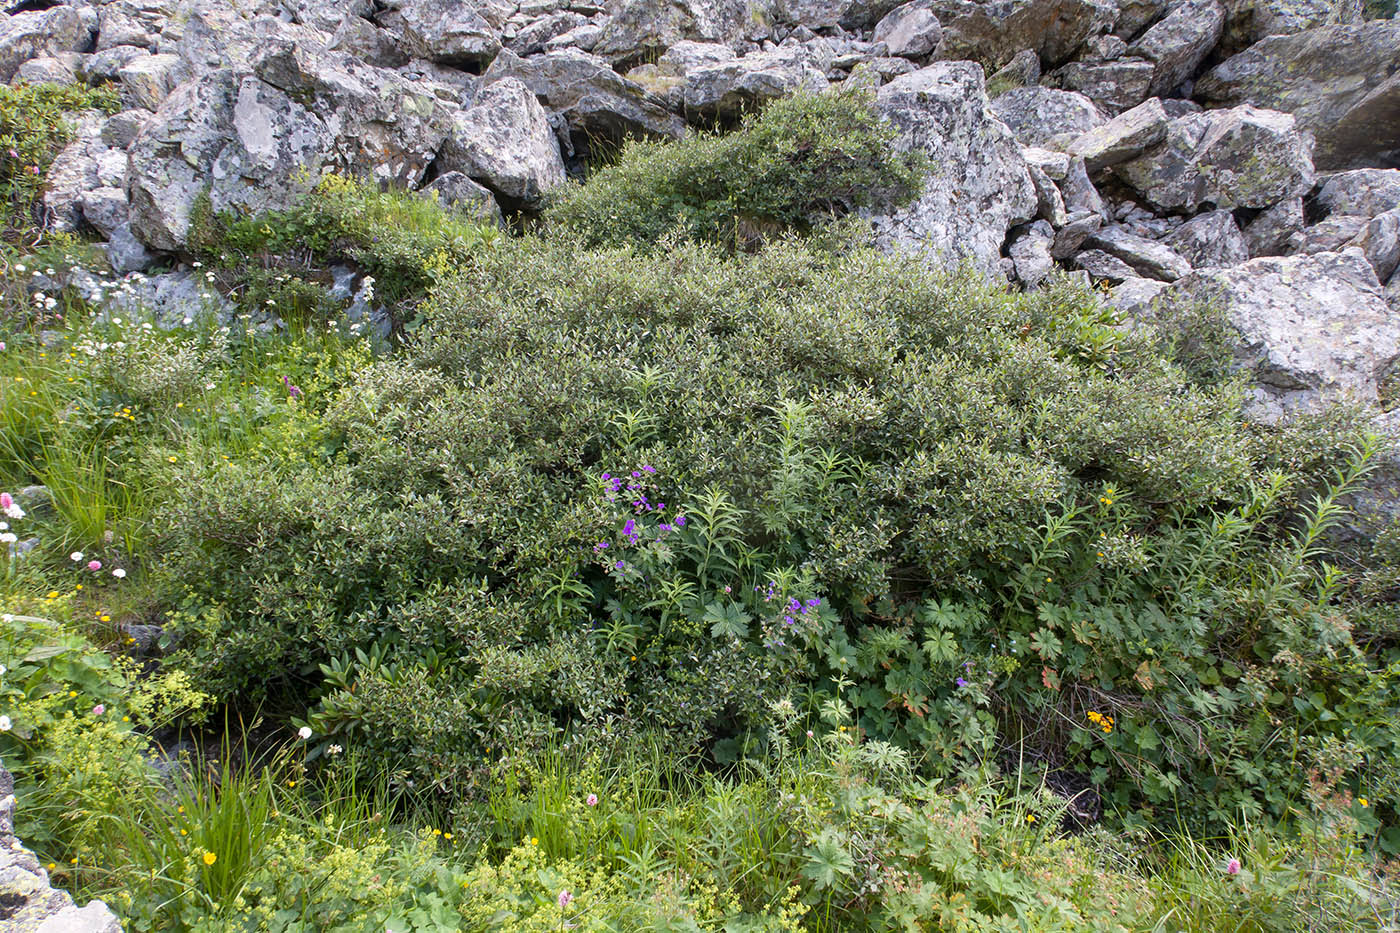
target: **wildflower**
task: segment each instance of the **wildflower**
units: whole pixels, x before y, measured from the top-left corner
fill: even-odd
[[[958,677],[955,681],[956,687],[961,688],[967,686],[967,682],[963,677]]]
[[[0,715],[0,732],[6,732],[11,730],[12,726],[12,721],[8,715]]]
[[[8,492],[0,493],[0,510],[4,511],[5,515],[12,519],[17,520],[24,518],[25,514],[23,510]]]
[[[51,600],[59,598],[60,593],[59,595],[58,591],[51,591],[47,593],[45,598]]]
[[[212,866],[217,859],[216,854],[211,852],[205,852],[202,857],[203,861],[206,866]]]
[[[86,566],[89,571],[96,572],[100,570],[102,566],[101,562],[95,559],[88,562]]]
[[[1361,807],[1366,808],[1370,805],[1367,797],[1363,797],[1358,798],[1358,802]]]
[[[1235,875],[1239,873],[1241,869],[1241,864],[1239,858],[1230,858],[1226,864],[1225,868],[1225,872],[1230,875]]]
[[[308,726],[302,726],[298,731],[298,735],[301,740],[309,740],[312,735],[312,729]]]
[[[111,571],[114,578],[120,579],[124,579],[126,575],[126,571],[122,568],[118,568]]]
[[[84,556],[81,551],[76,551],[70,554],[70,560],[74,562],[81,562]]]
[[[100,716],[104,715],[105,711],[105,705],[99,703],[93,707],[92,712],[93,716]]]
[[[1033,814],[1027,814],[1026,819],[1026,823],[1036,823],[1037,817]]]
[[[177,456],[172,455],[167,458],[168,462],[172,463],[172,464],[177,462]]]
[[[568,907],[568,906],[573,899],[571,892],[566,889],[560,892],[557,899],[559,908],[562,910]]]
[[[327,755],[338,755],[343,752],[343,747],[337,744],[332,744],[327,750]]]
[[[594,793],[587,794],[586,803],[589,807],[595,807],[598,803],[598,796]]]
[[[0,533],[0,543],[12,544],[17,542],[18,538],[13,532]]]

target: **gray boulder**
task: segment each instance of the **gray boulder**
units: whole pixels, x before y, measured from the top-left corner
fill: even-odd
[[[1073,258],[1073,266],[1088,273],[1092,279],[1116,284],[1139,277],[1134,269],[1122,260],[1103,250],[1089,249],[1078,253]]]
[[[1037,85],[1041,76],[1041,67],[1039,57],[1033,50],[1024,49],[1019,52],[1005,65],[987,79],[987,92],[991,100],[1014,88],[1032,87]]]
[[[1330,252],[1340,250],[1362,232],[1368,223],[1368,217],[1352,215],[1331,215],[1304,229],[1298,251],[1305,253]]]
[[[529,89],[517,79],[504,79],[483,89],[474,106],[456,117],[453,128],[440,150],[437,163],[443,171],[461,173],[489,188],[510,203],[530,208],[536,207],[547,192],[565,181],[564,167],[558,146],[544,110]]]
[[[19,66],[13,78],[14,83],[37,84],[51,83],[64,85],[74,83],[77,79],[77,74],[87,56],[72,52],[30,59]]]
[[[128,217],[128,209],[126,196],[123,188],[112,186],[101,186],[84,191],[80,196],[78,202],[83,219],[100,233],[105,238],[109,238],[115,229],[127,223]]]
[[[0,83],[9,83],[21,65],[31,59],[66,52],[88,52],[93,50],[97,24],[97,14],[89,7],[62,5],[45,10],[0,16]]]
[[[135,58],[122,67],[117,75],[121,85],[123,103],[130,107],[154,111],[176,86],[190,77],[190,69],[183,59],[174,54],[154,54]]]
[[[1236,265],[1247,261],[1251,258],[1248,244],[1231,211],[1220,210],[1201,214],[1187,221],[1166,237],[1162,242],[1189,262],[1193,268],[1210,268]]]
[[[765,24],[760,31],[766,35],[767,18],[760,7],[752,7],[748,0],[614,0],[609,5],[610,18],[602,28],[592,51],[620,66],[631,65],[649,57],[657,56],[678,42],[685,40],[731,44],[742,38],[748,28],[757,24]]]
[[[1220,38],[1225,19],[1225,10],[1217,0],[1185,0],[1139,38],[1130,48],[1131,54],[1153,63],[1154,67],[1149,93],[1155,96],[1165,96],[1190,78]]]
[[[942,56],[952,59],[970,59],[988,63],[994,68],[1004,65],[1023,49],[1033,50],[1046,65],[1055,66],[1067,61],[1088,38],[1108,32],[1112,28],[1117,12],[1115,0],[1002,0],[993,4],[974,0],[933,0],[931,9],[942,25],[944,46]]]
[[[988,275],[998,272],[1000,249],[1010,226],[1032,219],[1037,209],[1036,192],[1011,131],[991,115],[984,89],[982,67],[970,62],[940,62],[892,81],[877,92],[877,107],[899,132],[893,147],[898,151],[921,150],[928,155],[932,171],[918,200],[905,208],[870,218],[882,247],[918,250],[949,264],[964,261]]]
[[[800,25],[815,30],[827,30],[836,28],[851,12],[853,5],[852,0],[775,0],[770,7],[772,18],[777,22],[794,25]]]
[[[130,62],[151,54],[147,49],[135,46],[123,45],[105,49],[84,57],[79,74],[89,83],[97,83],[103,81],[114,81],[122,68]]]
[[[506,50],[501,52],[483,77],[485,85],[506,78],[516,78],[526,85],[550,111],[560,114],[573,132],[617,140],[629,135],[657,137],[680,137],[685,131],[684,121],[666,109],[661,99],[615,72],[605,59],[576,49],[566,49],[524,59]]]
[[[1183,257],[1165,244],[1139,236],[1118,225],[1114,225],[1091,233],[1084,243],[1089,247],[1100,250],[1124,262],[1139,275],[1169,282],[1177,279],[1191,271],[1191,264]]]
[[[1312,409],[1342,397],[1370,405],[1379,401],[1379,383],[1400,356],[1400,319],[1391,313],[1373,270],[1358,250],[1311,255],[1257,259],[1226,269],[1197,270],[1163,291],[1163,301],[1208,303],[1220,309],[1239,336],[1235,349],[1236,366],[1251,372],[1257,387],[1252,406],[1257,416],[1274,417],[1291,410]]]
[[[1070,214],[1065,225],[1057,231],[1051,247],[1051,254],[1054,259],[1063,261],[1071,258],[1079,251],[1087,237],[1102,228],[1103,218],[1096,212],[1078,212]]]
[[[1243,207],[1261,209],[1310,191],[1314,181],[1310,137],[1299,131],[1292,115],[1245,106],[1229,110],[1190,113],[1169,122],[1163,144],[1138,158],[1114,167],[1114,174],[1160,210],[1192,212],[1207,204],[1223,208]]]
[[[1327,176],[1313,201],[1315,207],[1326,214],[1341,214],[1371,217],[1400,206],[1400,169],[1357,169]]]
[[[684,105],[689,118],[705,120],[732,116],[766,101],[799,91],[818,92],[828,87],[825,71],[804,46],[787,46],[697,68],[687,73],[684,94]]]
[[[565,10],[538,18],[506,39],[505,46],[520,56],[541,53],[550,41],[588,23],[587,19],[579,13]]]
[[[124,274],[143,271],[150,268],[155,262],[155,258],[137,238],[132,232],[129,223],[125,222],[119,225],[108,234],[108,240],[104,251],[110,266],[115,273]]]
[[[1155,68],[1151,62],[1138,59],[1121,59],[1101,62],[1071,62],[1055,73],[1054,80],[1060,87],[1078,92],[1089,98],[1106,114],[1119,114],[1140,104],[1149,97]]]
[[[911,0],[887,14],[875,27],[872,41],[884,43],[890,55],[912,58],[922,58],[930,54],[937,48],[942,36],[942,29],[936,15],[931,9],[931,0]]]
[[[1053,139],[1068,133],[1078,137],[1106,121],[1089,98],[1075,92],[1035,86],[1010,89],[992,100],[991,107],[993,114],[1010,128],[1020,142],[1027,146],[1041,146]]]
[[[1165,139],[1170,120],[1159,99],[1153,98],[1083,133],[1069,144],[1069,152],[1082,158],[1088,172],[1094,173],[1108,167],[1130,160],[1155,147]]]
[[[1370,219],[1365,226],[1347,245],[1360,248],[1373,267],[1379,280],[1385,282],[1393,276],[1400,262],[1400,206]]]
[[[1400,82],[1396,77],[1400,67],[1400,20],[1379,20],[1359,24],[1325,26],[1290,35],[1270,36],[1216,66],[1196,83],[1194,96],[1210,105],[1229,106],[1246,103],[1294,114],[1300,127],[1316,137],[1315,163],[1322,169],[1341,169],[1366,166],[1400,167]]]
[[[501,47],[501,30],[514,7],[498,0],[389,0],[389,12],[380,16],[380,23],[400,32],[404,46],[413,56],[449,65],[483,67],[489,64]]]
[[[1302,199],[1297,197],[1286,199],[1256,215],[1245,227],[1244,234],[1251,258],[1287,255],[1298,251],[1302,244],[1305,221]]]
[[[1055,264],[1050,250],[1054,239],[1054,232],[1049,224],[1042,220],[1033,224],[1013,240],[1008,250],[1013,263],[1017,279],[1027,288],[1032,288],[1042,283],[1053,272]]]
[[[42,198],[46,227],[62,232],[74,232],[80,229],[83,218],[81,204],[84,195],[91,190],[104,187],[122,188],[126,181],[126,155],[108,146],[102,138],[103,115],[93,112],[81,114],[73,121],[73,139],[59,152],[50,165],[45,177],[45,188]]]
[[[504,224],[500,209],[491,191],[460,172],[445,172],[419,190],[426,196],[430,196],[442,203],[474,218],[498,226]]]

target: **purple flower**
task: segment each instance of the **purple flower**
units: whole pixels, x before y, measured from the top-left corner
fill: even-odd
[[[624,569],[625,565],[624,561],[619,560],[615,564],[615,568],[619,570]]]
[[[675,525],[683,527],[686,523],[686,519],[684,515],[676,516]]]
[[[558,896],[558,905],[561,910],[566,909],[573,899],[573,895],[567,890],[562,890]]]
[[[623,535],[634,538],[637,536],[635,521],[632,519],[628,519],[623,528]]]
[[[958,677],[955,682],[957,687],[961,688],[967,686],[967,682],[963,677]]]
[[[656,469],[652,466],[648,465],[644,465],[642,468],[643,471],[652,474],[656,473]]]

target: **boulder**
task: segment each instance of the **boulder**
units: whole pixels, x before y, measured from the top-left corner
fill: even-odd
[[[1155,68],[1151,62],[1138,59],[1122,59],[1102,62],[1071,62],[1055,73],[1054,80],[1060,87],[1078,92],[1089,98],[1106,114],[1118,114],[1140,104],[1149,97]]]
[[[1027,146],[1041,146],[1058,136],[1073,134],[1076,138],[1105,122],[1105,118],[1088,98],[1075,92],[1037,86],[1010,89],[992,100],[991,107],[993,114],[1010,128],[1020,142]]]
[[[517,78],[529,88],[550,111],[560,114],[574,133],[619,140],[629,135],[679,138],[685,131],[684,120],[667,110],[661,100],[636,83],[628,80],[615,72],[605,59],[579,50],[566,49],[524,59],[506,50],[501,52],[483,77],[485,85],[506,78]]]
[[[460,172],[445,172],[420,189],[423,194],[434,198],[443,204],[475,218],[497,226],[504,225],[500,209],[491,191]]]
[[[1220,38],[1225,19],[1225,10],[1217,0],[1185,0],[1143,34],[1130,48],[1130,54],[1153,63],[1154,69],[1148,92],[1155,96],[1165,96],[1195,74],[1196,70]]]
[[[1089,249],[1078,253],[1073,258],[1073,266],[1088,273],[1092,279],[1105,281],[1116,284],[1138,277],[1134,269],[1122,260],[1102,250]]]
[[[93,50],[97,26],[97,15],[90,7],[61,5],[43,10],[0,16],[0,83],[9,83],[21,65],[28,60],[43,56],[52,56],[65,52],[88,52]]]
[[[1379,280],[1385,282],[1393,276],[1400,262],[1400,206],[1370,219],[1362,230],[1349,242],[1349,246],[1360,248],[1373,267]]]
[[[1038,55],[1032,49],[1022,49],[1009,62],[987,79],[987,93],[992,100],[1011,89],[1037,86],[1041,76],[1041,67]]]
[[[997,68],[1007,63],[1021,50],[1030,49],[1047,65],[1056,66],[1070,59],[1086,39],[1108,32],[1112,28],[1117,12],[1115,0],[1002,0],[993,4],[976,0],[933,0],[931,8],[943,28],[943,58],[976,60]]]
[[[1149,26],[1161,19],[1171,5],[1170,0],[1119,0],[1119,13],[1113,29],[1113,36],[1124,41],[1124,45],[1138,36]]]
[[[334,33],[348,22],[356,21],[365,22],[376,12],[372,0],[286,0],[286,6],[290,8],[295,21],[327,33]]]
[[[119,225],[108,234],[108,241],[105,248],[105,255],[112,270],[119,275],[142,271],[150,268],[155,262],[155,258],[132,232],[129,223],[125,222]]]
[[[1261,209],[1310,191],[1314,181],[1310,137],[1300,132],[1292,115],[1245,106],[1227,110],[1187,114],[1169,122],[1164,141],[1152,151],[1113,168],[1115,175],[1160,210],[1194,212],[1204,205],[1226,208],[1242,207]]]
[[[113,47],[85,56],[79,73],[89,83],[116,80],[121,69],[134,60],[146,57],[151,54],[146,48],[124,45]]]
[[[659,55],[682,39],[732,44],[743,37],[747,26],[767,23],[761,8],[751,7],[749,0],[615,0],[609,6],[610,19],[602,28],[592,51],[622,68]]]
[[[1400,205],[1400,169],[1359,169],[1334,174],[1326,177],[1313,201],[1314,207],[1325,214],[1341,214],[1374,217]]]
[[[1251,258],[1287,255],[1298,251],[1302,243],[1305,222],[1302,199],[1297,197],[1286,199],[1256,215],[1245,227],[1244,234]]]
[[[1069,259],[1081,249],[1082,245],[1087,238],[1102,227],[1103,219],[1097,212],[1078,212],[1069,214],[1065,225],[1057,231],[1051,247],[1051,254],[1054,259],[1063,261]]]
[[[78,202],[82,218],[100,233],[104,239],[110,237],[116,228],[126,224],[128,219],[128,209],[126,196],[123,188],[112,186],[100,186],[83,192]]]
[[[1251,258],[1248,244],[1231,211],[1220,210],[1201,214],[1187,221],[1166,237],[1162,242],[1189,262],[1193,268],[1210,268],[1236,265],[1247,261]]]
[[[171,54],[154,54],[135,58],[122,67],[117,75],[121,85],[123,103],[130,107],[154,111],[176,86],[190,77],[189,67],[179,56]]]
[[[454,125],[438,155],[438,167],[447,172],[459,172],[491,189],[507,203],[531,208],[537,207],[544,194],[565,181],[564,167],[558,146],[544,110],[529,89],[517,79],[505,79],[485,87],[473,107],[456,117]]]
[[[1176,280],[1191,271],[1191,265],[1186,259],[1165,244],[1139,236],[1118,225],[1114,225],[1091,233],[1084,243],[1092,249],[1100,250],[1124,262],[1139,275],[1168,282]]]
[[[28,60],[19,66],[13,78],[14,83],[35,84],[73,84],[77,79],[77,73],[86,56],[76,53],[61,53],[53,56],[44,56]]]
[[[1301,128],[1316,137],[1315,163],[1322,169],[1343,169],[1367,166],[1400,167],[1400,82],[1395,78],[1400,69],[1400,20],[1378,20],[1359,24],[1324,26],[1290,35],[1270,36],[1216,66],[1198,81],[1193,92],[1198,99],[1215,106],[1231,106],[1245,103],[1293,114]]]
[[[850,13],[854,5],[851,0],[775,0],[770,7],[772,17],[775,21],[786,24],[803,26],[815,30],[826,30],[835,29]]]
[[[1131,160],[1164,141],[1170,120],[1158,99],[1153,98],[1085,132],[1070,143],[1069,152],[1083,158],[1087,172],[1094,173],[1113,165]]]
[[[1051,246],[1054,240],[1054,232],[1049,224],[1042,220],[1034,223],[1012,241],[1008,251],[1013,263],[1017,279],[1027,288],[1032,288],[1040,284],[1053,272],[1055,264],[1051,254]]]
[[[455,66],[481,69],[489,64],[501,47],[501,30],[514,7],[503,0],[388,0],[388,12],[380,15],[380,23],[399,32],[405,48],[412,56]]]
[[[1304,229],[1298,251],[1305,253],[1333,252],[1341,249],[1362,232],[1368,223],[1368,217],[1352,215],[1331,215]]]
[[[1121,314],[1126,320],[1136,322],[1147,322],[1156,318],[1156,300],[1161,293],[1169,287],[1166,283],[1153,279],[1135,277],[1126,279],[1111,290],[1107,303]]]
[[[55,156],[45,176],[45,188],[42,198],[46,227],[61,232],[74,232],[80,229],[83,218],[81,204],[83,196],[91,190],[104,187],[122,188],[126,181],[126,154],[109,147],[101,137],[105,119],[100,113],[87,112],[72,120],[74,131],[72,140]]]
[[[917,58],[926,57],[936,49],[942,37],[942,30],[938,19],[931,9],[931,0],[911,0],[887,14],[875,27],[872,41],[884,43],[890,55]]]
[[[518,55],[526,56],[542,52],[550,41],[588,23],[587,19],[581,14],[566,10],[544,16],[533,21],[506,40],[505,45]]]
[[[1085,160],[1080,157],[1074,157],[1070,161],[1065,177],[1058,183],[1068,210],[1071,214],[1088,211],[1108,219],[1109,213],[1106,205],[1087,173]]]
[[[1400,319],[1391,313],[1373,270],[1358,250],[1277,258],[1259,258],[1231,268],[1196,270],[1162,292],[1162,299],[1176,303],[1201,302],[1219,308],[1238,335],[1235,351],[1235,365],[1250,372],[1257,387],[1252,406],[1257,416],[1274,417],[1288,411],[1314,408],[1341,398],[1374,405],[1379,399],[1379,383],[1400,356]]]
[[[1068,214],[1061,194],[1051,178],[1039,167],[1028,162],[1027,166],[1036,195],[1037,203],[1037,216],[1049,222],[1052,227],[1058,228],[1068,222]]]
[[[724,62],[696,68],[687,74],[683,99],[688,118],[704,120],[729,118],[769,100],[800,91],[819,92],[828,87],[825,71],[804,46],[791,46],[751,54]]]
[[[929,157],[931,173],[919,198],[909,206],[870,218],[881,246],[926,252],[949,264],[965,260],[988,276],[998,271],[1000,250],[1010,226],[1032,219],[1037,209],[1036,192],[1011,130],[991,115],[984,89],[982,67],[970,62],[940,62],[894,80],[877,92],[877,108],[899,132],[893,147],[898,151],[920,150]]]

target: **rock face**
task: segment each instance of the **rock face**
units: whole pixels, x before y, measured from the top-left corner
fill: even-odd
[[[818,92],[827,87],[825,72],[807,51],[801,48],[780,48],[697,68],[686,75],[684,98],[686,111],[702,120],[731,117],[760,103],[799,91]]]
[[[952,59],[972,59],[988,62],[997,68],[1005,64],[1021,49],[1031,49],[1048,65],[1057,65],[1067,60],[1087,38],[1109,32],[1117,12],[1114,0],[1005,0],[995,3],[986,3],[975,0],[933,0],[932,9],[943,28],[944,57]]]
[[[1058,137],[1069,135],[1077,137],[1103,123],[1104,118],[1092,101],[1078,93],[1033,85],[1009,90],[994,99],[991,106],[993,114],[1008,126],[1023,145],[1040,146]]]
[[[1318,166],[1327,170],[1363,166],[1400,167],[1400,106],[1400,54],[1400,19],[1348,25],[1324,26],[1290,35],[1270,36],[1218,65],[1199,81],[1194,91],[1198,99],[1215,106],[1246,103],[1294,114],[1301,128],[1313,134],[1317,142],[1315,156]]]
[[[1154,67],[1148,90],[1151,95],[1162,96],[1176,88],[1189,78],[1220,38],[1225,18],[1225,10],[1217,0],[1186,0],[1153,26],[1130,47],[1134,55],[1152,63]]]
[[[91,8],[64,5],[40,11],[18,13],[0,19],[0,82],[9,82],[24,62],[41,56],[67,52],[91,52],[96,33],[97,17]]]
[[[984,90],[982,69],[969,62],[942,62],[896,79],[878,91],[877,106],[901,133],[895,144],[900,151],[921,150],[928,155],[934,171],[917,202],[894,213],[872,218],[880,244],[922,250],[941,257],[943,261],[965,260],[989,275],[996,270],[1001,247],[1012,224],[1032,219],[1037,209],[1036,193],[1012,133],[991,115]]]
[[[16,803],[13,778],[0,767],[0,923],[15,933],[121,933],[121,923],[100,899],[92,901],[80,909],[66,892],[51,887],[47,873],[33,854],[14,837],[14,815]]]
[[[514,204],[537,205],[545,193],[565,181],[564,168],[558,146],[544,110],[526,86],[516,79],[506,79],[484,88],[473,107],[458,117],[438,157],[438,166],[449,172],[459,172],[480,183]]]

